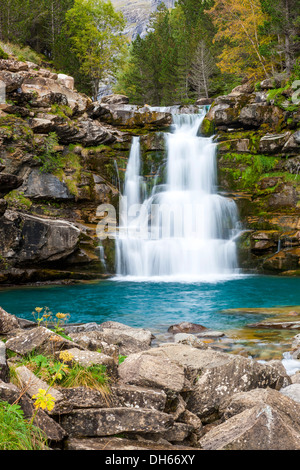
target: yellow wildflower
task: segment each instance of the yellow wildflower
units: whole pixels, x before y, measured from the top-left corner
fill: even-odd
[[[55,399],[51,394],[47,394],[46,390],[40,388],[37,394],[32,396],[32,398],[36,400],[35,401],[34,405],[36,409],[40,408],[44,410],[46,409],[50,411],[54,408],[55,404]]]
[[[44,309],[40,307],[36,307],[35,310],[36,311],[39,313]]]
[[[59,313],[57,313],[56,316],[57,318],[62,319],[66,318],[67,316],[67,314]]]
[[[70,352],[66,351],[61,351],[59,357],[59,358],[65,362],[70,362],[74,357]]]

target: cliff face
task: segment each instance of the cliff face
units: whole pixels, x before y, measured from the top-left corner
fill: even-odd
[[[140,134],[150,162],[157,129],[167,129],[172,121],[169,113],[152,112],[148,107],[129,106],[127,97],[119,96],[107,97],[100,102],[93,103],[88,97],[75,92],[73,78],[55,74],[32,63],[13,60],[0,60],[0,82],[6,89],[6,102],[0,106],[0,283],[20,283],[64,279],[89,279],[99,277],[104,268],[100,260],[96,227],[101,218],[97,213],[98,206],[104,203],[112,203],[118,208],[119,191],[126,165],[133,134]],[[111,273],[114,269],[114,257],[111,242],[107,240],[106,269]]]
[[[218,159],[220,190],[228,192],[235,198],[239,206],[243,227],[246,231],[240,239],[241,266],[267,273],[299,274],[300,270],[300,110],[293,86],[279,80],[266,80],[257,86],[257,91],[253,86],[248,84],[238,87],[227,96],[222,96],[216,99],[203,123],[202,132],[207,135],[215,133],[218,144]]]
[[[175,0],[127,0],[129,1],[121,0],[112,0],[112,4],[117,11],[121,11],[127,21],[127,26],[125,30],[125,34],[132,39],[135,39],[139,34],[142,38],[146,33],[148,27],[151,14],[154,12],[161,3],[165,4],[167,8],[173,8],[175,4]]]

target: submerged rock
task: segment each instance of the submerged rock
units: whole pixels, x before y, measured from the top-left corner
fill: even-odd
[[[178,333],[197,333],[202,332],[208,330],[207,328],[201,325],[196,324],[188,322],[182,322],[179,324],[173,325],[168,328],[168,332],[175,334]]]

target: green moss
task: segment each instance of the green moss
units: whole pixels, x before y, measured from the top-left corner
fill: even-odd
[[[57,169],[62,168],[63,164],[61,154],[55,151],[58,144],[58,138],[55,132],[52,132],[46,137],[42,146],[42,153],[33,157],[40,165],[40,171],[46,173],[53,173],[57,171]]]
[[[10,114],[12,115],[4,116],[0,117],[0,137],[4,138],[5,140],[18,142],[21,141],[29,142],[33,142],[33,138],[34,136],[33,132],[24,120],[19,117],[20,116]]]
[[[268,91],[267,100],[268,102],[273,104],[281,109],[285,111],[291,112],[295,112],[299,109],[299,105],[296,104],[292,102],[291,98],[287,98],[284,93],[292,86],[289,82],[284,88],[280,88]]]
[[[55,114],[65,119],[71,118],[73,113],[71,108],[69,106],[63,105],[53,104],[51,107],[51,113],[54,114]]]
[[[29,199],[24,196],[24,192],[20,192],[16,190],[14,190],[7,194],[4,199],[7,201],[9,209],[10,208],[12,208],[20,210],[27,210],[31,209],[32,203]]]
[[[221,180],[226,181],[228,186],[234,189],[244,190],[252,192],[257,189],[257,184],[262,176],[274,169],[279,160],[276,157],[254,154],[226,153],[219,161],[219,167]]]
[[[215,131],[215,129],[214,122],[206,118],[204,118],[202,122],[201,128],[200,130],[202,135],[206,137],[209,137],[213,135]]]
[[[82,175],[82,167],[79,154],[78,155],[73,152],[69,151],[64,155],[60,157],[60,166],[54,173],[60,180],[65,182],[67,186],[70,193],[75,196],[78,196],[78,185],[80,184]]]

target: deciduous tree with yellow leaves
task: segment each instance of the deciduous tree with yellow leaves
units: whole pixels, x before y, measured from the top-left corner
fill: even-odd
[[[270,57],[266,58],[261,51],[265,46],[272,42],[272,37],[267,35],[261,35],[260,31],[266,20],[266,14],[262,10],[260,0],[215,0],[214,6],[208,11],[217,30],[214,41],[219,41],[224,44],[221,55],[219,57],[218,66],[223,73],[234,73],[244,78],[251,79],[260,79],[268,77],[272,72],[273,63]]]

